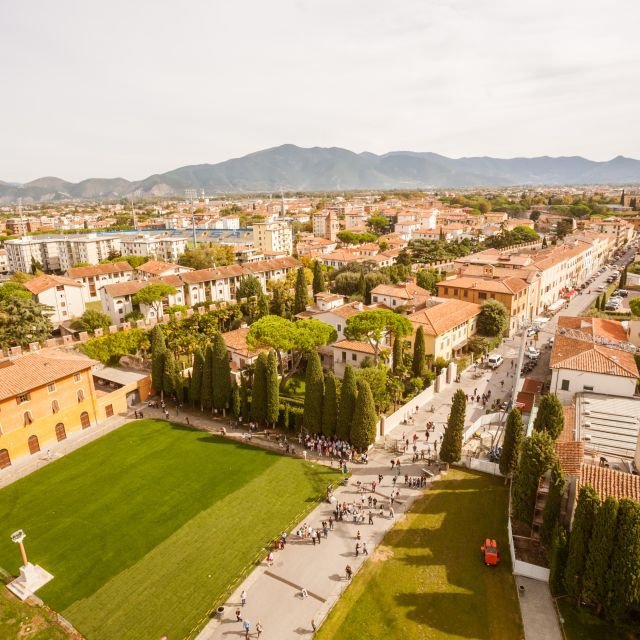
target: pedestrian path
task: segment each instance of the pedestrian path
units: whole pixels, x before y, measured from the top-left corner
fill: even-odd
[[[525,634],[525,640],[563,640],[563,635],[558,618],[557,612],[547,583],[520,576],[514,576],[518,587],[521,611]]]

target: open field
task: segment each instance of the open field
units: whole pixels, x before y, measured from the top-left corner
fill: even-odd
[[[0,566],[17,575],[20,554],[8,535],[20,527],[27,533],[26,546],[30,560],[49,570],[56,577],[37,594],[90,639],[182,638],[200,623],[212,607],[224,599],[237,579],[251,568],[272,539],[314,506],[336,474],[329,469],[163,421],[145,420],[133,422],[0,491]]]
[[[356,577],[317,634],[318,640],[337,638],[343,640],[376,639],[429,640],[473,638],[485,640],[517,640],[523,637],[517,594],[511,571],[506,528],[508,490],[503,479],[460,470],[450,470],[445,480],[440,481],[411,507],[406,517],[390,532]],[[485,567],[479,549],[487,536],[496,537],[503,560],[498,567]]]

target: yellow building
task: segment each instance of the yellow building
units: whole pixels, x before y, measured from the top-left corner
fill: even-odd
[[[130,379],[117,382],[111,380],[112,376],[103,375],[109,380],[95,378],[100,381],[98,391],[94,383],[93,368],[97,363],[93,360],[75,353],[54,349],[49,349],[38,352],[27,354],[0,362],[0,470],[9,467],[19,459],[46,451],[75,433],[92,427],[113,415],[128,412],[128,400],[144,401],[148,394],[149,376],[138,373]]]

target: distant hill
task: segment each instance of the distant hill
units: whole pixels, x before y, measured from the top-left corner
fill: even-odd
[[[72,199],[111,199],[139,192],[140,196],[164,196],[183,193],[186,188],[204,189],[208,193],[218,192],[225,193],[277,191],[281,189],[296,191],[329,191],[375,189],[400,189],[526,185],[604,184],[640,184],[640,161],[620,156],[605,162],[596,162],[577,156],[497,159],[489,157],[450,158],[429,152],[396,151],[380,155],[366,152],[358,154],[339,148],[303,148],[287,144],[215,164],[190,165],[134,182],[120,178],[108,179],[88,179],[78,183],[72,183],[53,177],[44,177],[22,185],[0,182],[0,202],[13,202],[20,196],[27,202],[58,201]]]

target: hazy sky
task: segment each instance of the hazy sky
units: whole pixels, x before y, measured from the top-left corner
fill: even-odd
[[[25,181],[50,174],[74,181],[89,177],[122,177],[137,179],[188,164],[216,162],[287,142],[305,146],[336,146],[377,153],[401,149],[436,152],[451,156],[580,155],[603,161],[619,154],[640,158],[640,0],[171,0],[2,0],[0,7],[0,180]]]

